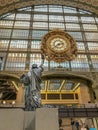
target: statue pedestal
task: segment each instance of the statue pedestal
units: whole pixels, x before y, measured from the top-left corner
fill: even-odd
[[[36,115],[35,126],[35,130],[59,130],[58,115],[58,110],[53,108],[40,108],[36,110]]]
[[[0,109],[0,130],[59,130],[58,115],[58,110],[55,108],[39,108],[35,110],[37,111],[24,111],[23,109],[19,108],[6,108],[2,109],[4,108]]]
[[[10,109],[6,109],[8,108],[4,109],[2,109],[4,108],[0,109],[0,130],[24,130],[23,123],[24,125],[24,111],[21,109],[12,109],[14,108]]]

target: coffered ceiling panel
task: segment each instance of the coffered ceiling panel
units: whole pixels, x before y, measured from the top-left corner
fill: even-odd
[[[98,0],[0,0],[0,15],[1,15],[8,12],[12,11],[16,9],[29,6],[34,5],[49,4],[54,4],[56,3],[58,5],[62,5],[76,7],[86,10],[93,12],[97,14],[98,14]]]

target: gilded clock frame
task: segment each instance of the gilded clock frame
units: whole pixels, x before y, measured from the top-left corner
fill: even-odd
[[[54,61],[60,63],[60,62],[69,61],[73,60],[76,56],[77,54],[77,46],[75,41],[73,37],[64,31],[59,29],[55,29],[55,30],[48,32],[50,33],[45,34],[43,38],[42,37],[41,46],[41,53],[45,55],[47,60],[50,61]],[[50,44],[52,39],[53,40],[55,38],[59,38],[57,37],[64,39],[67,44],[65,49],[63,50],[65,51],[58,51],[58,52],[55,50],[51,49]]]

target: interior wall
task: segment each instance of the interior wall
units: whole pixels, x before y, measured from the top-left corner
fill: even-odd
[[[83,104],[87,103],[91,100],[90,97],[89,89],[86,85],[82,84],[79,89],[79,104]]]

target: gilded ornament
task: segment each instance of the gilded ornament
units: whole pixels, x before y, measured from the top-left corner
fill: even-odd
[[[64,31],[57,29],[54,30],[50,32],[43,36],[45,37],[42,38],[41,45],[41,50],[42,54],[44,54],[45,55],[47,60],[51,61],[52,60],[56,62],[60,62],[59,63],[61,62],[73,60],[77,54],[77,48],[75,40],[67,33]]]

